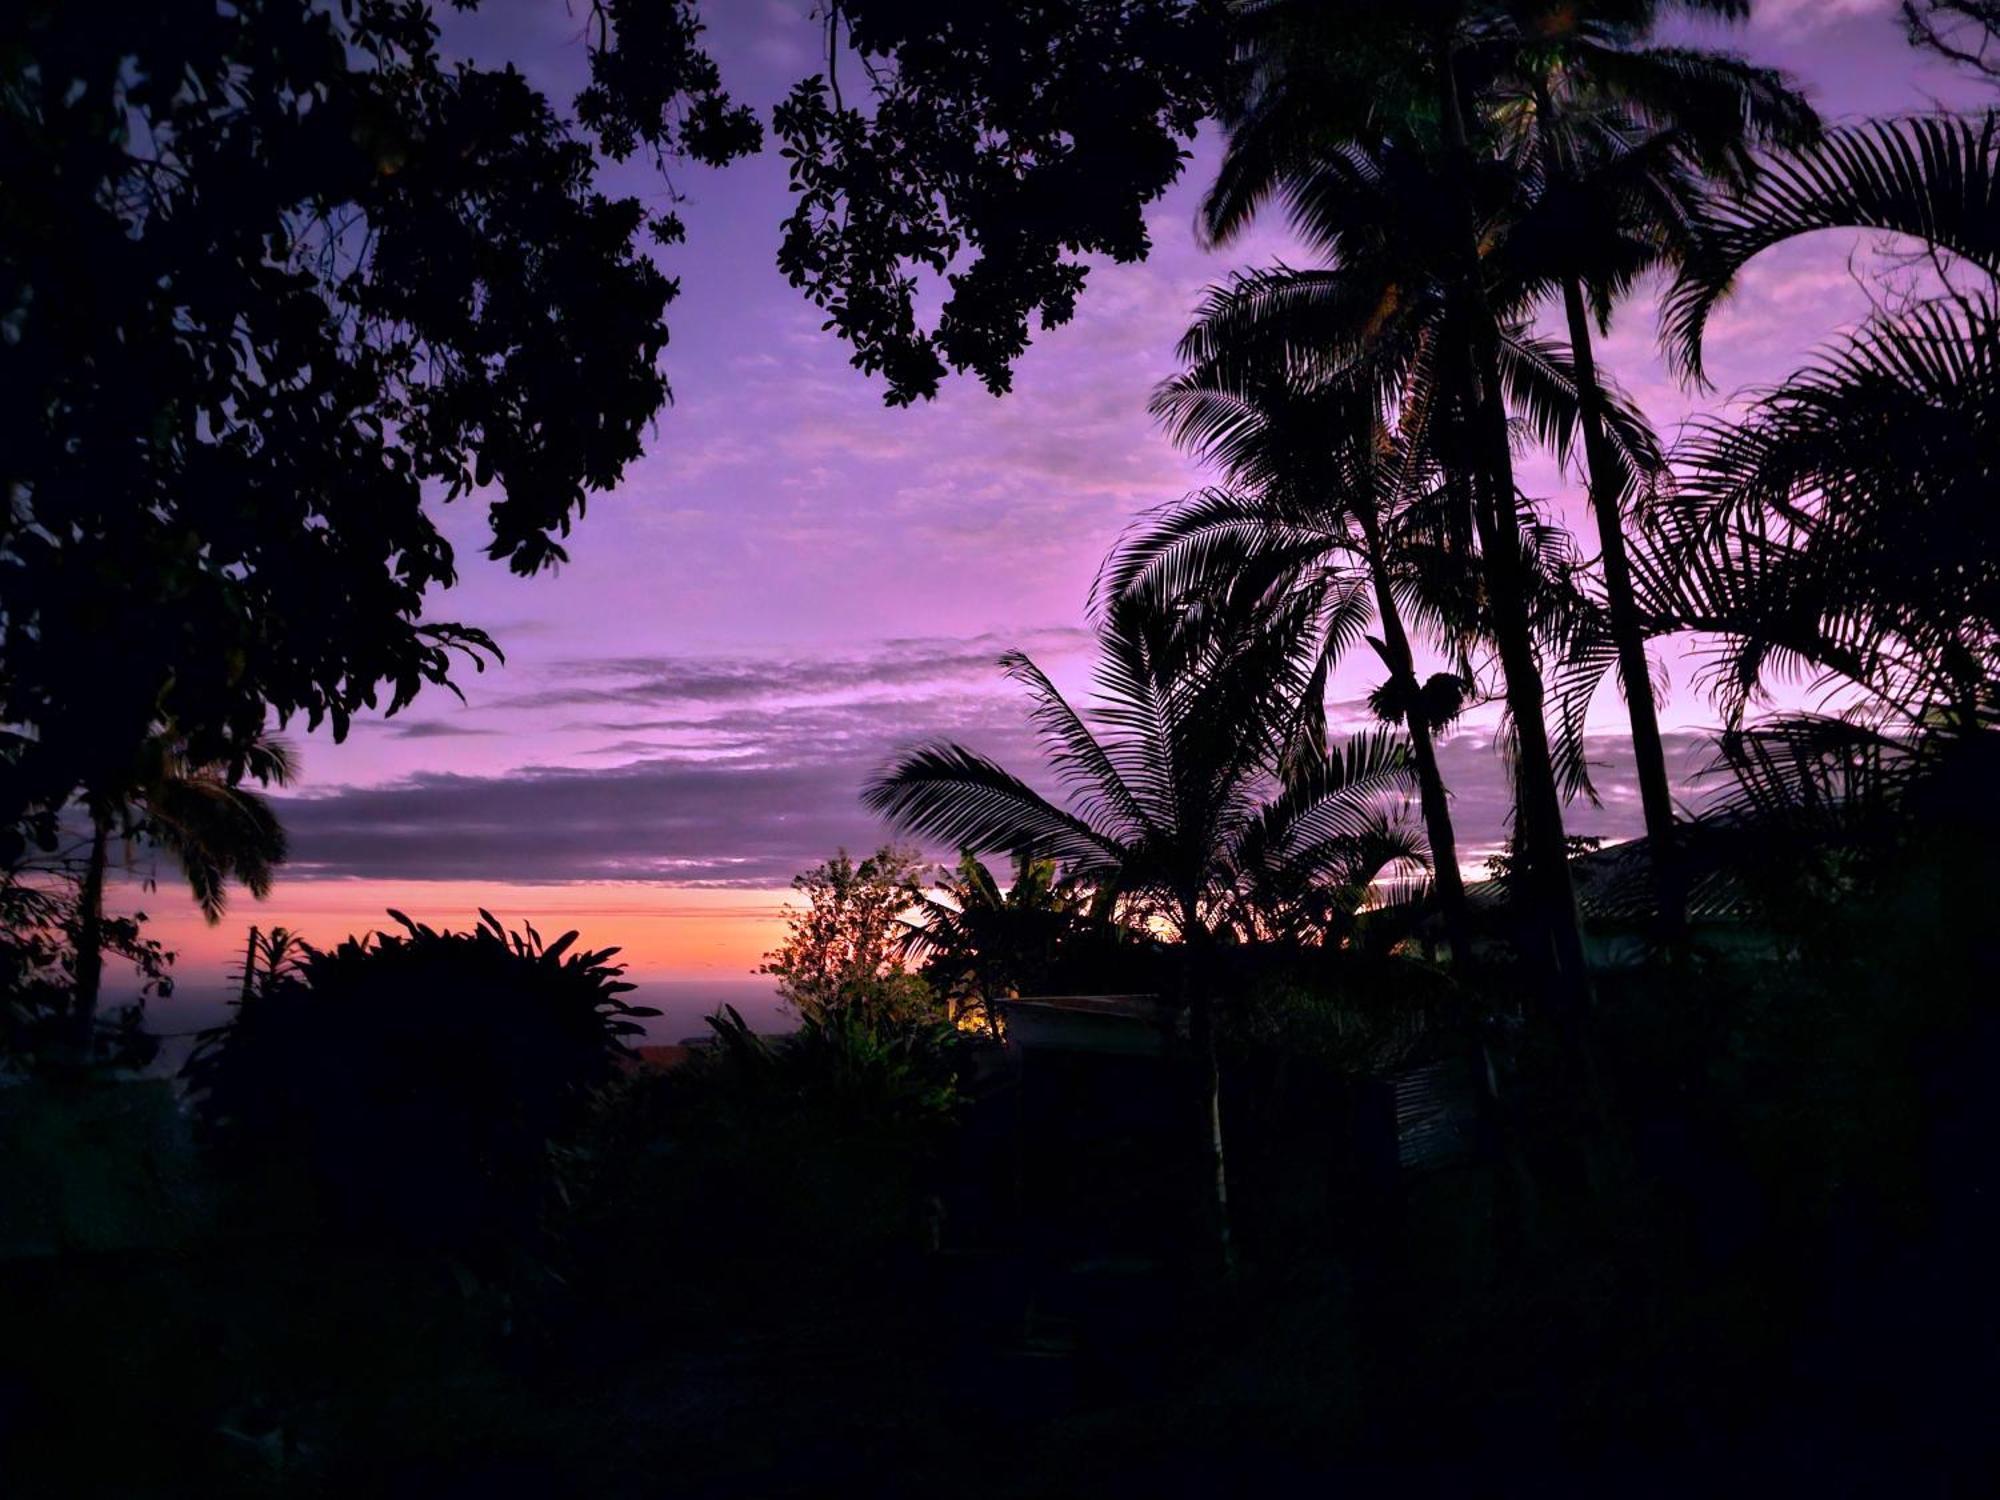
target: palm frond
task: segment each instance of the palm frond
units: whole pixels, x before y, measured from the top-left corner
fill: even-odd
[[[1833,130],[1803,149],[1774,155],[1741,198],[1716,201],[1662,306],[1662,340],[1675,366],[1693,380],[1703,377],[1702,344],[1708,321],[1744,266],[1774,244],[1825,228],[1860,228],[1910,236],[1970,265],[1990,279],[2000,279],[2000,113],[1978,120],[1931,116],[1879,121]]]
[[[1114,836],[1098,830],[1074,814],[1055,806],[1031,787],[990,760],[961,746],[945,743],[913,750],[871,779],[861,795],[865,805],[909,833],[975,852],[1024,852],[1061,861],[1071,872],[1092,874],[1115,869],[1125,848]]]

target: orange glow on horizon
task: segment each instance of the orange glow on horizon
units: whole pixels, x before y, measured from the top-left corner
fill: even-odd
[[[236,892],[220,923],[210,927],[186,893],[163,870],[158,889],[149,893],[130,883],[110,892],[116,910],[148,912],[147,932],[177,954],[174,972],[184,984],[214,981],[238,964],[249,926],[290,928],[317,946],[331,946],[347,936],[395,927],[389,907],[431,927],[470,928],[484,907],[512,929],[531,922],[547,941],[575,928],[588,948],[619,947],[617,959],[634,975],[657,979],[749,979],[765,953],[783,941],[785,890],[683,888],[624,883],[536,885],[508,883],[350,880],[281,882],[268,900],[258,902]]]

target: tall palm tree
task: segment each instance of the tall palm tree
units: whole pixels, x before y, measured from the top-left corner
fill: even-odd
[[[1280,370],[1246,390],[1216,389],[1192,374],[1167,382],[1153,406],[1177,441],[1221,467],[1234,488],[1199,491],[1133,529],[1108,560],[1098,587],[1107,598],[1145,590],[1177,603],[1220,592],[1281,600],[1302,588],[1314,589],[1325,602],[1317,633],[1315,675],[1356,640],[1372,619],[1381,636],[1368,638],[1390,673],[1382,695],[1384,717],[1407,726],[1439,903],[1454,958],[1470,962],[1469,926],[1449,800],[1438,766],[1434,736],[1458,716],[1470,674],[1470,635],[1463,614],[1412,561],[1419,549],[1403,544],[1403,511],[1431,473],[1375,409],[1372,394],[1341,386],[1311,388]],[[1420,679],[1407,614],[1457,660],[1460,670]]]
[[[1996,463],[1992,414],[2000,400],[2000,115],[1977,120],[1930,118],[1876,122],[1835,130],[1806,148],[1777,155],[1743,197],[1714,205],[1668,299],[1665,322],[1675,357],[1694,378],[1702,378],[1702,332],[1741,268],[1770,245],[1823,228],[1858,227],[1905,235],[1936,270],[1935,280],[1827,349],[1787,381],[1760,393],[1739,423],[1703,422],[1677,456],[1683,473],[1676,504],[1663,514],[1670,608],[1723,637],[1716,682],[1732,721],[1757,692],[1768,669],[1792,660],[1845,680],[1915,729],[1955,717],[1971,725],[1996,675],[2000,606],[1991,488]]]
[[[1378,733],[1337,755],[1302,753],[1290,734],[1305,681],[1299,641],[1311,618],[1307,608],[1245,616],[1235,626],[1189,637],[1174,614],[1141,597],[1114,600],[1103,623],[1093,728],[1029,658],[1013,652],[1002,665],[1034,698],[1033,719],[1069,798],[1059,805],[1001,766],[961,745],[943,743],[912,751],[869,782],[865,803],[909,832],[975,851],[1007,851],[1058,861],[1070,877],[1116,897],[1178,939],[1182,995],[1199,1075],[1208,1197],[1217,1249],[1226,1265],[1230,1255],[1213,995],[1208,982],[1208,952],[1223,934],[1251,852],[1268,851],[1297,867],[1326,866],[1338,852],[1375,833],[1378,801],[1408,785],[1407,757],[1395,737]],[[1282,761],[1289,772],[1281,784],[1273,772]]]
[[[165,730],[148,739],[122,785],[88,791],[82,800],[92,826],[81,884],[74,1016],[79,1036],[87,1040],[94,1026],[102,980],[104,890],[113,838],[148,842],[173,856],[209,924],[218,924],[226,908],[229,883],[238,882],[259,899],[265,897],[287,852],[285,834],[268,800],[242,784],[247,779],[266,785],[288,785],[297,767],[289,745],[261,735],[247,745],[234,766],[189,761],[182,740]]]
[[[1925,839],[1979,843],[1992,835],[1987,807],[2000,732],[2000,529],[1991,500],[2000,464],[2000,170],[2000,118],[1887,120],[1837,130],[1804,149],[1777,155],[1746,194],[1714,206],[1668,300],[1666,324],[1678,360],[1699,379],[1706,318],[1745,264],[1772,244],[1825,227],[1861,227],[1905,235],[1932,273],[1780,384],[1760,392],[1739,421],[1702,423],[1676,455],[1682,479],[1660,522],[1660,611],[1719,638],[1709,672],[1726,723],[1720,764],[1731,780],[1717,810],[1760,831],[1804,828],[1808,841],[1853,842],[1857,830],[1908,838],[1911,810],[1928,808]],[[1830,691],[1838,711],[1743,720],[1772,674],[1804,672]]]
[[[1476,88],[1502,149],[1518,161],[1532,189],[1532,202],[1509,232],[1516,264],[1552,288],[1562,307],[1574,364],[1589,500],[1596,527],[1608,638],[1600,649],[1615,667],[1627,706],[1641,803],[1651,845],[1661,926],[1670,938],[1684,928],[1684,882],[1676,855],[1673,801],[1656,711],[1643,621],[1624,535],[1624,508],[1633,497],[1632,474],[1612,451],[1604,415],[1608,400],[1597,370],[1592,329],[1607,330],[1615,304],[1641,275],[1686,257],[1705,196],[1746,186],[1756,145],[1803,142],[1817,133],[1812,107],[1780,74],[1712,50],[1650,45],[1649,34],[1660,10],[1704,10],[1736,20],[1747,5],[1606,3],[1592,5],[1541,6],[1489,30],[1474,49],[1490,75]]]
[[[1451,191],[1431,146],[1409,136],[1334,141],[1280,177],[1261,183],[1241,171],[1219,183],[1247,201],[1210,204],[1224,230],[1256,207],[1258,193],[1280,197],[1296,232],[1331,263],[1314,271],[1279,268],[1246,276],[1213,293],[1182,347],[1191,368],[1162,393],[1162,401],[1202,400],[1203,406],[1169,414],[1191,438],[1226,460],[1254,440],[1260,424],[1247,407],[1275,382],[1369,385],[1394,418],[1407,450],[1434,468],[1446,523],[1438,539],[1462,557],[1479,553],[1465,590],[1483,633],[1498,649],[1517,752],[1524,843],[1537,812],[1560,831],[1560,790],[1589,788],[1580,743],[1550,745],[1543,714],[1538,652],[1573,622],[1562,619],[1586,603],[1563,580],[1570,546],[1560,529],[1546,526],[1512,493],[1511,457],[1504,478],[1510,496],[1503,515],[1495,515],[1478,476],[1491,470],[1462,349],[1475,340],[1447,249]],[[1577,388],[1567,349],[1531,334],[1519,312],[1531,303],[1538,281],[1514,264],[1503,230],[1518,208],[1515,174],[1495,170],[1477,183],[1479,212],[1492,229],[1480,243],[1486,323],[1495,326],[1494,362],[1510,437],[1516,423],[1566,460],[1578,430]],[[1587,987],[1564,856],[1535,864],[1542,883],[1523,882],[1550,948],[1539,955],[1557,980],[1551,1000],[1566,1014],[1579,1014]],[[1607,399],[1604,432],[1622,471],[1637,476],[1659,467],[1658,447],[1635,411]]]
[[[1514,184],[1476,154],[1460,78],[1460,51],[1470,24],[1490,11],[1467,0],[1417,0],[1391,7],[1350,0],[1269,0],[1239,7],[1239,87],[1223,111],[1229,147],[1203,208],[1203,230],[1216,243],[1235,235],[1274,195],[1316,226],[1315,247],[1339,267],[1377,251],[1385,238],[1379,194],[1354,191],[1375,143],[1388,140],[1414,164],[1403,176],[1430,232],[1407,242],[1409,274],[1443,321],[1430,352],[1436,386],[1449,397],[1440,436],[1448,441],[1480,551],[1485,617],[1500,665],[1515,742],[1517,837],[1524,850],[1522,887],[1546,947],[1537,957],[1549,976],[1549,1001],[1571,1029],[1579,1024],[1591,992],[1567,862],[1562,800],[1545,717],[1545,694],[1532,623],[1531,562],[1523,553],[1503,372],[1502,329],[1509,308],[1494,297],[1487,254],[1514,208]],[[1350,306],[1348,325],[1370,342],[1369,309]],[[1394,318],[1405,304],[1377,302],[1373,315]]]

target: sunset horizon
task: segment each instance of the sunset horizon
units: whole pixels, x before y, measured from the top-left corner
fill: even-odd
[[[32,1496],[603,1496],[610,1500],[1579,1494],[1976,1495],[2000,1466],[2000,178],[2000,0],[13,0],[0,24],[0,1329],[0,1490]]]
[[[461,555],[458,587],[432,595],[427,614],[490,629],[507,662],[456,675],[464,703],[433,689],[392,719],[360,714],[344,743],[287,725],[304,765],[299,787],[278,799],[294,850],[269,903],[237,897],[220,929],[209,929],[168,879],[140,901],[192,987],[218,987],[249,924],[295,926],[319,943],[382,926],[393,889],[433,921],[470,922],[475,907],[436,883],[478,878],[495,912],[623,945],[633,970],[658,978],[747,978],[779,939],[790,877],[843,846],[858,855],[898,839],[858,805],[861,782],[900,749],[930,738],[962,739],[1010,764],[1033,765],[1038,755],[998,656],[1025,648],[1082,701],[1093,656],[1089,595],[1100,557],[1136,519],[1214,477],[1169,444],[1145,408],[1203,289],[1248,264],[1311,258],[1275,221],[1218,250],[1198,249],[1191,228],[1218,146],[1207,133],[1177,185],[1147,212],[1155,249],[1141,264],[1095,266],[1074,323],[1036,336],[1003,399],[960,378],[929,403],[890,409],[772,264],[786,185],[770,154],[721,172],[690,165],[678,179],[690,236],[661,258],[683,285],[665,364],[675,390],[647,452],[565,539],[570,561],[551,575],[522,580],[480,558],[480,497],[433,508]],[[1749,268],[1706,339],[1712,394],[1691,397],[1661,365],[1650,320],[1636,307],[1614,322],[1601,359],[1669,437],[1690,414],[1730,411],[1745,390],[1777,380],[1870,307],[1848,260],[1874,253],[1870,237],[1847,232],[1778,249]],[[1795,73],[1828,120],[1927,107],[1968,88],[1946,65],[1913,57],[1877,70],[1892,0],[1761,5],[1744,28],[1679,27]],[[711,42],[736,92],[761,108],[799,73],[814,46],[789,5],[729,7],[708,18]],[[575,90],[584,54],[561,10],[526,2],[447,21],[445,46],[532,61],[530,75],[557,97]],[[1491,745],[1499,705],[1475,712],[1445,748],[1466,831],[1459,864],[1474,878],[1506,835],[1503,768]],[[1573,802],[1574,832],[1617,840],[1642,832],[1617,693],[1607,686],[1590,709],[1604,808]],[[1694,809],[1708,797],[1702,737],[1715,723],[1694,679],[1699,660],[1685,641],[1668,643],[1663,723],[1681,732],[1675,790]],[[710,884],[756,891],[756,908],[686,954],[675,947]],[[1342,658],[1328,691],[1331,722],[1363,727],[1374,660],[1365,649]],[[1582,523],[1580,478],[1530,454],[1523,482],[1574,527]],[[644,193],[649,166],[612,166],[606,181]],[[1813,701],[1803,684],[1781,692],[1774,709]],[[634,909],[627,881],[660,893]],[[645,912],[642,935],[619,924],[633,909]]]

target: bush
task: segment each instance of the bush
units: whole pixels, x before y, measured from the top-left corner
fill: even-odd
[[[1233,976],[1234,1002],[1220,1008],[1224,1051],[1243,1059],[1260,1056],[1302,1058],[1334,1075],[1354,1077],[1380,1076],[1473,1046],[1477,1029],[1476,1000],[1436,971],[1410,961],[1340,953],[1306,955]]]
[[[976,1043],[946,1024],[900,1024],[854,1010],[807,1018],[796,1034],[773,1040],[754,1035],[732,1008],[711,1020],[716,1040],[673,1071],[636,1075],[607,1099],[593,1140],[592,1222],[621,1258],[656,1266],[661,1255],[699,1262],[720,1277],[735,1276],[761,1302],[799,1271],[865,1270],[925,1244],[935,1224],[935,1178],[961,1109],[960,1075]]]
[[[560,1189],[560,1157],[598,1092],[633,1054],[626,1041],[654,1011],[626,1004],[613,950],[573,953],[574,931],[545,945],[532,927],[510,934],[487,912],[472,933],[437,932],[392,911],[402,935],[375,934],[307,955],[297,974],[242,1002],[232,1021],[206,1038],[187,1068],[205,1137],[223,1162],[283,1198],[288,1185],[302,1187],[318,1223],[334,1232],[469,1250],[532,1238]]]

